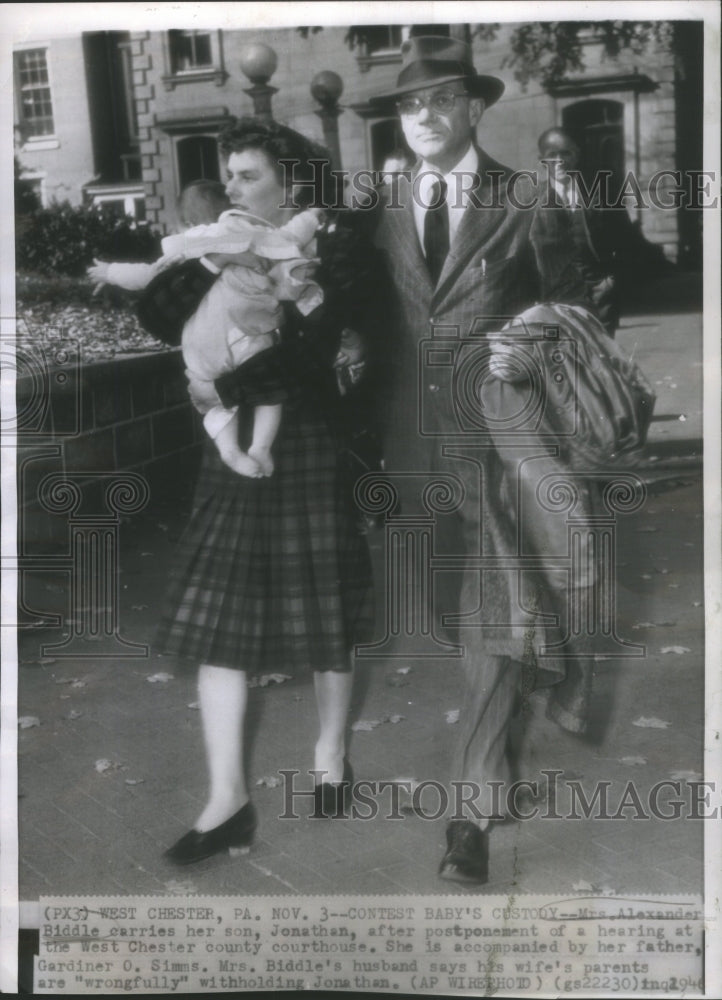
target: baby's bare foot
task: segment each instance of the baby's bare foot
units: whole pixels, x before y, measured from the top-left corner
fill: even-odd
[[[244,476],[252,478],[261,478],[264,474],[259,463],[240,449],[236,451],[225,450],[220,452],[221,459],[227,466],[237,473]]]
[[[275,467],[272,456],[268,447],[252,445],[248,451],[248,456],[256,462],[261,470],[261,474],[268,477],[272,475]]]

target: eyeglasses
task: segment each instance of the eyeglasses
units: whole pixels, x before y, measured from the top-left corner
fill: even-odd
[[[458,93],[447,91],[442,91],[434,94],[425,101],[415,96],[402,97],[396,104],[399,114],[404,117],[416,117],[425,106],[437,114],[448,114],[453,110],[457,98],[465,98],[470,96],[466,93]]]

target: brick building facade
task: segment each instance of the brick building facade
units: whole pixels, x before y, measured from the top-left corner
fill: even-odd
[[[191,179],[223,176],[215,139],[222,126],[240,114],[253,114],[250,83],[240,68],[245,49],[260,41],[275,51],[278,63],[271,79],[274,117],[316,139],[325,139],[319,107],[310,90],[313,76],[323,69],[339,74],[344,83],[338,127],[340,159],[345,170],[378,169],[401,138],[396,120],[378,112],[368,100],[394,86],[399,67],[401,42],[410,32],[428,30],[428,26],[375,26],[367,40],[352,50],[346,42],[347,28],[330,27],[303,35],[296,29],[106,32],[44,44],[55,124],[53,135],[20,137],[19,158],[27,178],[40,178],[45,200],[112,201],[167,232],[177,227],[175,208],[178,191]],[[688,23],[687,59],[673,56],[666,46],[649,47],[642,56],[623,50],[616,59],[603,59],[601,47],[591,34],[584,44],[584,71],[547,89],[532,81],[524,90],[505,61],[514,24],[502,26],[494,39],[484,40],[470,28],[476,67],[504,78],[507,90],[501,101],[486,113],[478,131],[480,141],[493,157],[521,170],[536,168],[538,135],[553,124],[571,127],[581,139],[587,169],[609,168],[617,179],[633,171],[642,188],[660,170],[700,169],[702,96],[701,72],[702,30]],[[701,236],[694,214],[627,205],[648,241],[661,245],[669,259],[694,263],[700,258]],[[16,89],[21,127],[24,103],[32,111],[19,76],[20,49],[16,55]],[[98,81],[104,80],[108,99],[98,102]],[[107,128],[108,115],[124,120],[114,131]]]

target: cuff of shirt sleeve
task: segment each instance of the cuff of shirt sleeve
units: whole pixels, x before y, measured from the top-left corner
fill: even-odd
[[[221,269],[219,268],[206,257],[203,256],[199,258],[202,265],[210,272],[215,275],[221,275]]]

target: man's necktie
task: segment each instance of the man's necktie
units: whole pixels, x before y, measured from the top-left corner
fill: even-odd
[[[446,199],[447,191],[447,186],[444,180],[434,182],[430,190],[430,206],[427,210],[424,219],[424,250],[428,269],[434,285],[436,285],[449,249],[449,213]]]

